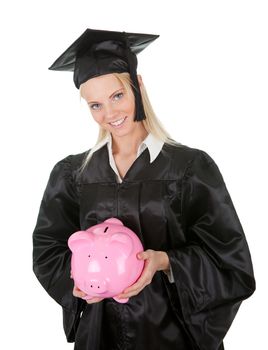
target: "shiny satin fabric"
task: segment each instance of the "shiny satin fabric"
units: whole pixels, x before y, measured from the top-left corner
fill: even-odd
[[[255,290],[255,283],[250,254],[243,230],[222,176],[215,162],[206,152],[182,145],[174,146],[164,145],[158,157],[150,165],[148,148],[136,159],[120,184],[116,182],[116,175],[109,164],[108,153],[106,146],[95,152],[82,176],[77,172],[86,153],[67,157],[56,164],[52,171],[45,191],[33,236],[33,261],[34,271],[40,282],[47,291],[63,308],[64,328],[68,342],[75,342],[75,350],[103,350],[122,349],[126,350],[171,349],[187,350],[191,349],[210,350],[223,350],[223,339],[231,324],[242,301],[250,296]],[[112,299],[107,299],[98,304],[89,305],[83,300],[72,296],[73,283],[70,277],[70,252],[67,246],[67,239],[74,232],[101,222],[110,217],[117,217],[139,236],[145,249],[150,249],[166,251],[169,257],[175,281],[171,284],[163,271],[157,272],[152,281],[139,295],[132,297],[127,304],[118,304]]]

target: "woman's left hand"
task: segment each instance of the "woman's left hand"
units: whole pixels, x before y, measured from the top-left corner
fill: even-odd
[[[142,273],[138,280],[131,286],[125,289],[122,293],[117,296],[119,298],[128,298],[136,295],[142,291],[146,286],[150,284],[154,276],[157,271],[165,270],[169,270],[169,259],[167,253],[162,251],[155,251],[150,249],[143,252],[137,254],[137,258],[141,260],[145,260],[144,268]]]

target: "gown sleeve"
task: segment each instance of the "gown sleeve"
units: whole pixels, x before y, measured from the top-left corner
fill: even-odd
[[[182,229],[188,240],[183,247],[167,251],[175,282],[174,284],[166,283],[175,311],[183,321],[184,326],[192,342],[195,349],[206,350],[212,350],[223,349],[222,341],[234,318],[242,301],[250,296],[255,291],[255,282],[250,253],[243,230],[222,176],[216,164],[210,156],[203,151],[198,151],[197,154],[188,166],[184,174],[182,185],[181,210]]]
[[[71,253],[68,247],[67,242],[69,236],[76,231],[80,230],[79,217],[79,206],[76,192],[73,183],[71,173],[71,155],[57,163],[51,172],[41,203],[36,225],[33,234],[33,270],[38,280],[50,296],[63,307],[63,324],[66,337],[68,342],[73,342],[75,333],[80,319],[80,315],[85,303],[83,299],[77,298],[72,295],[73,285],[73,281],[70,277],[70,263]]]

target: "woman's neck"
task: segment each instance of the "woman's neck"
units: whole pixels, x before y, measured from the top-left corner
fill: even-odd
[[[119,155],[125,157],[136,155],[139,146],[146,137],[147,137],[148,133],[145,129],[146,128],[142,128],[140,132],[132,136],[128,135],[127,135],[120,137],[116,137],[112,136],[112,150],[114,155]]]

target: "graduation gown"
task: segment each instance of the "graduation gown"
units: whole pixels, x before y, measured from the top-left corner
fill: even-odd
[[[95,152],[82,175],[78,171],[87,152],[71,155],[58,162],[52,170],[41,204],[36,226],[33,233],[33,269],[39,281],[53,299],[61,305],[63,310],[63,325],[68,342],[75,342],[75,350],[107,350],[122,349],[126,350],[171,349],[188,350],[192,349],[207,350],[223,350],[223,339],[231,324],[242,301],[250,296],[256,288],[250,254],[243,230],[220,171],[213,159],[204,151],[179,144],[175,146],[164,144],[162,150],[154,161],[150,164],[148,148],[135,160],[121,183],[117,183],[115,173],[109,165],[108,151],[106,145]],[[174,277],[174,283],[170,282],[163,270],[156,273],[151,283],[136,296],[130,298],[128,303],[120,304],[110,298],[98,303],[89,305],[83,300],[72,295],[73,281],[70,277],[70,261],[71,253],[67,245],[68,237],[77,230],[84,230],[111,217],[117,217],[139,236],[145,249],[161,250],[167,252]]]

